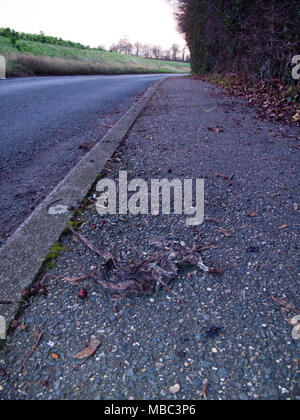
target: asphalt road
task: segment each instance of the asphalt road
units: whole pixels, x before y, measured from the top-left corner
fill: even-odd
[[[105,133],[149,86],[167,75],[123,75],[119,76],[59,77],[46,77],[4,80],[0,82],[0,247],[22,221],[26,219],[33,210],[94,144],[102,138]]]

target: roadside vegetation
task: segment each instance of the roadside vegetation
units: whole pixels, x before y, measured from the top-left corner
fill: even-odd
[[[192,72],[200,78],[217,84],[247,99],[252,103],[258,106],[265,115],[279,121],[296,123],[300,122],[300,86],[299,81],[292,77],[293,63],[293,57],[300,55],[300,34],[299,30],[300,12],[300,4],[299,0],[266,1],[262,0],[170,0],[175,6],[175,11],[181,31],[185,36],[191,55],[191,64]]]
[[[21,34],[8,29],[0,29],[0,54],[6,58],[7,62],[7,77],[14,77],[22,76],[73,75],[121,74],[156,73],[190,73],[190,66],[188,62],[160,60],[142,57],[134,55],[121,54],[113,51],[107,51],[102,48],[92,48],[56,38],[42,35]]]

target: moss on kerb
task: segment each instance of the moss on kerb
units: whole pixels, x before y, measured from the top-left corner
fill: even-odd
[[[71,228],[75,230],[75,231],[79,229],[80,227],[85,221],[86,220],[82,219],[79,221],[75,220],[71,220],[67,225],[67,227],[64,232],[66,235],[69,231],[68,227],[69,228]]]
[[[54,268],[55,264],[54,265],[54,260],[59,257],[62,253],[66,251],[66,247],[65,249],[59,242],[56,242],[53,246],[50,251],[47,255],[45,259],[45,263],[46,263],[49,269],[50,269]]]
[[[104,179],[106,175],[105,172],[101,172],[97,177],[97,182],[103,179],[103,177]]]

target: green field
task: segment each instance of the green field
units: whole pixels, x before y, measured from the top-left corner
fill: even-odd
[[[134,56],[128,56],[112,52],[104,51],[100,49],[82,49],[49,44],[24,40],[18,40],[14,43],[8,38],[0,36],[0,55],[3,55],[7,61],[7,77],[49,75],[69,75],[102,74],[159,73],[190,73],[190,65],[187,63],[147,59]]]

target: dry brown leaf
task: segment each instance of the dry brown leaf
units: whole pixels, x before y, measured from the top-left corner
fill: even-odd
[[[69,283],[74,286],[78,286],[82,283],[81,282],[89,278],[89,276],[87,275],[84,276],[71,278],[66,277],[62,279],[64,280],[62,281],[67,281]]]
[[[208,130],[215,133],[223,133],[224,131],[223,129],[217,126],[218,127],[212,128],[213,127],[208,127]]]
[[[295,326],[292,332],[292,336],[293,340],[300,340],[300,324],[296,325],[298,326]]]
[[[53,351],[51,355],[54,360],[58,360],[59,358],[59,356],[55,353]]]
[[[248,211],[248,216],[251,217],[258,217],[259,216],[258,212],[256,212]]]
[[[175,384],[175,385],[170,387],[169,389],[172,394],[174,395],[179,392],[180,388],[180,384]]]
[[[291,118],[295,121],[300,121],[300,111],[299,111]]]
[[[288,227],[288,225],[286,224],[281,226],[278,228],[282,230],[284,229],[287,229]]]
[[[205,394],[207,394],[208,382],[206,379],[203,383],[203,386],[202,391],[200,395],[200,397],[202,397],[206,398],[207,395]]]
[[[223,274],[223,271],[219,269],[215,268],[209,268],[208,273],[211,274]]]
[[[75,354],[75,358],[80,360],[93,356],[97,350],[101,343],[98,339],[96,339],[91,341],[90,346],[87,347],[80,352],[76,355]]]
[[[197,274],[197,271],[192,271],[194,272],[189,272],[187,275],[187,277],[188,279]]]
[[[300,315],[298,315],[292,318],[287,321],[289,325],[293,327],[297,326],[300,322]]]

